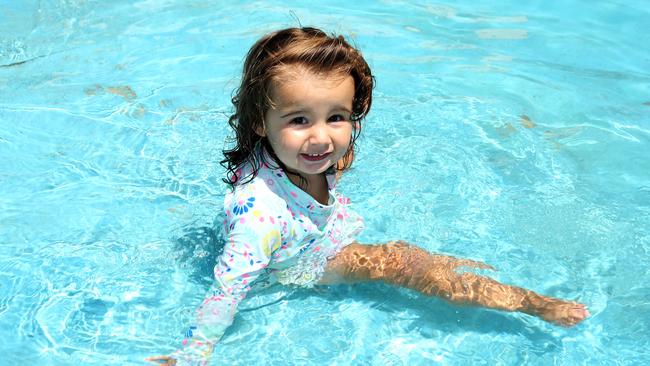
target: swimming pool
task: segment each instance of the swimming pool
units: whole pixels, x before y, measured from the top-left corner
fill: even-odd
[[[0,326],[3,365],[143,364],[142,358],[174,350],[208,286],[219,234],[212,224],[221,211],[223,193],[221,158],[230,99],[246,50],[259,36],[271,30],[300,23],[346,34],[363,50],[378,80],[373,109],[364,127],[354,168],[341,182],[340,190],[350,196],[368,226],[359,240],[371,243],[402,238],[434,251],[485,261],[499,268],[495,278],[554,296],[579,299],[589,305],[593,317],[572,330],[555,327],[524,315],[453,306],[409,292],[375,284],[317,290],[274,289],[250,299],[218,347],[213,364],[287,364],[415,365],[420,364],[645,364],[650,362],[650,158],[650,45],[647,32],[650,9],[643,1],[575,1],[552,4],[507,2],[375,2],[275,5],[262,2],[177,1],[0,1]]]

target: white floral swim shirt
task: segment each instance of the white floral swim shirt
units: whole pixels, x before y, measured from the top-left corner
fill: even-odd
[[[355,237],[363,228],[363,220],[348,208],[350,200],[335,193],[336,178],[334,174],[326,174],[329,194],[328,205],[322,204],[293,184],[283,170],[261,162],[257,175],[250,182],[236,185],[233,191],[226,194],[224,203],[225,217],[224,223],[225,247],[214,269],[215,281],[208,294],[197,310],[196,324],[190,328],[183,343],[184,347],[173,353],[179,365],[205,364],[214,345],[232,322],[238,305],[253,287],[277,283],[311,287],[321,278],[328,259],[333,257],[345,246],[353,242]],[[245,178],[252,172],[252,166],[247,165],[237,171],[236,176]],[[273,162],[268,153],[263,152],[266,157],[260,161]]]

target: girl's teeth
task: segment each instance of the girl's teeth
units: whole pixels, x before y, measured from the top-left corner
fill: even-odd
[[[330,152],[325,152],[327,153],[319,154],[303,153],[303,158],[309,161],[321,161],[330,154],[328,153]]]

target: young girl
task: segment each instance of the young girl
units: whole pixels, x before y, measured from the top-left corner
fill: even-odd
[[[225,248],[214,269],[215,283],[197,311],[196,324],[190,327],[182,348],[169,356],[151,357],[149,361],[167,364],[206,364],[215,344],[233,321],[237,307],[251,288],[278,282],[306,287],[367,281],[378,281],[409,288],[430,296],[437,296],[452,302],[526,313],[563,326],[574,325],[590,315],[584,305],[543,296],[521,288],[505,285],[483,276],[461,271],[462,267],[492,269],[488,264],[429,253],[415,246],[399,241],[378,245],[362,245],[353,240],[363,227],[362,219],[348,208],[348,199],[334,193],[337,175],[350,167],[354,157],[354,147],[363,119],[370,110],[374,80],[368,65],[358,50],[349,45],[343,37],[331,37],[315,28],[291,28],[268,34],[254,44],[246,57],[241,85],[233,99],[235,110],[228,123],[236,132],[236,146],[224,152],[225,158],[222,162],[229,172],[226,182],[232,190],[225,197]]]

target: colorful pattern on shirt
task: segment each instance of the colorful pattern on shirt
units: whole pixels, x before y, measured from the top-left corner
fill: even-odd
[[[295,186],[281,169],[262,164],[256,177],[248,183],[236,186],[234,190],[226,195],[224,202],[226,218],[223,223],[226,240],[224,251],[218,260],[214,270],[215,282],[197,312],[196,325],[190,331],[183,347],[172,355],[182,364],[202,364],[208,359],[214,345],[232,322],[238,305],[242,301],[257,279],[263,274],[266,282],[277,282],[309,287],[314,285],[321,277],[328,259],[334,256],[345,246],[351,243],[356,235],[363,229],[363,222],[360,217],[348,209],[349,199],[335,194],[335,174],[327,174],[329,201],[327,205],[321,204],[308,194]],[[247,166],[235,173],[240,177],[247,177],[253,167]],[[273,161],[266,152],[265,161]]]

